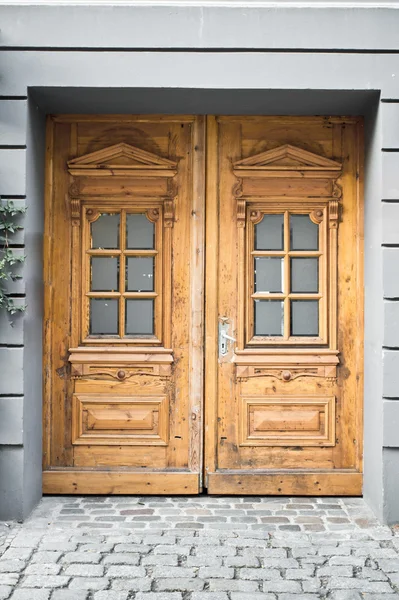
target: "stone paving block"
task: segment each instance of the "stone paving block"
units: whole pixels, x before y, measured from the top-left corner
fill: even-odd
[[[119,553],[114,553],[104,557],[102,564],[107,565],[112,565],[110,564],[119,565],[138,565],[140,560],[140,554],[135,554],[133,553],[129,554]]]
[[[156,593],[151,593],[153,592],[148,593],[138,592],[135,596],[135,600],[181,600],[183,596],[181,592],[174,592],[170,593],[166,592]]]
[[[151,555],[146,555],[141,558],[141,566],[157,565],[161,565],[178,566],[178,555],[153,555],[149,554]],[[195,564],[187,562],[186,566],[190,567],[195,566],[202,566],[202,564]],[[189,556],[186,560],[195,558],[197,563],[202,561],[198,561],[197,557],[193,557]],[[221,558],[220,560],[220,566],[221,564]]]
[[[89,593],[84,590],[79,591],[77,590],[60,589],[54,591],[51,600],[85,600],[89,597]]]
[[[15,586],[19,580],[20,574],[16,573],[0,573],[0,587],[3,586]]]
[[[33,548],[21,548],[9,547],[2,555],[2,560],[8,560],[12,559],[23,560],[28,560],[31,556],[33,552]]]
[[[191,596],[191,600],[229,600],[226,592],[194,592]]]
[[[33,563],[42,563],[46,564],[51,563],[56,563],[62,555],[62,552],[56,551],[39,551],[34,554],[31,559],[32,564]]]
[[[14,559],[10,560],[4,560],[2,559],[0,563],[0,573],[7,573],[12,572],[16,573],[20,572],[25,568],[26,564],[26,562],[21,560]]]
[[[234,578],[234,569],[226,567],[201,567],[198,572],[198,576],[205,579],[214,578],[221,578],[230,579]]]
[[[259,591],[259,585],[257,581],[239,580],[234,579],[232,580],[213,579],[209,581],[209,590],[212,591],[249,592]]]
[[[185,565],[188,567],[208,567],[206,566],[213,567],[221,567],[223,561],[222,557],[218,557],[210,556],[212,557],[198,556],[186,556],[185,559]]]
[[[27,575],[58,575],[61,570],[61,565],[54,563],[45,564],[39,563],[35,563],[26,567],[24,574]]]
[[[70,582],[68,587],[72,590],[99,590],[107,588],[109,584],[108,578],[103,578],[98,577],[94,578],[86,577],[74,577]]]
[[[260,561],[258,557],[254,555],[242,555],[244,556],[224,557],[223,561],[225,566],[230,567],[255,567],[255,568],[260,566]],[[187,560],[193,558],[189,556]]]
[[[127,600],[129,595],[129,591],[117,591],[107,590],[105,591],[100,591],[96,592],[93,596],[94,600]]]
[[[138,543],[130,543],[126,544],[119,544],[115,545],[114,549],[114,553],[131,553],[136,554],[134,553],[146,554],[152,550],[152,546]]]
[[[373,582],[367,581],[363,579],[347,578],[342,578],[332,577],[329,583],[330,589],[358,589],[362,592],[381,593],[390,593],[392,590],[391,586],[385,582]]]
[[[12,586],[0,585],[0,600],[6,600],[10,595],[13,590]]]
[[[112,590],[119,590],[142,591],[151,591],[151,580],[148,578],[145,579],[141,578],[137,578],[135,579],[117,579],[112,581],[111,586]]]
[[[172,577],[181,578],[190,578],[195,577],[198,573],[198,567],[185,567],[181,566],[173,567],[164,566],[160,565],[161,566],[155,566],[152,570],[152,578],[168,578]]]
[[[67,566],[64,570],[65,575],[75,576],[92,577],[102,577],[104,574],[104,567],[100,565],[86,564],[74,564]]]
[[[276,569],[249,568],[243,568],[239,570],[239,575],[240,579],[248,580],[252,580],[273,579],[280,579],[281,577],[280,571]]]
[[[71,577],[60,575],[51,576],[49,575],[29,575],[23,578],[22,587],[31,588],[54,588],[63,587],[67,585]]]
[[[103,556],[99,553],[75,552],[72,553],[67,553],[63,556],[62,561],[64,563],[88,563],[86,564],[95,563],[99,563]]]
[[[284,592],[291,593],[301,593],[302,589],[300,583],[295,581],[273,580],[264,580],[263,583],[263,591],[265,592],[286,593]]]
[[[107,567],[107,576],[112,577],[127,577],[131,578],[136,577],[145,577],[146,573],[145,568],[129,565],[112,565]]]
[[[47,600],[50,598],[51,590],[24,589],[18,589],[20,590],[15,590],[11,597],[11,600]]]
[[[250,593],[234,592],[230,594],[230,596],[231,600],[275,600],[276,597],[275,594],[264,593],[260,592]]]
[[[155,547],[153,551],[155,555],[160,554],[171,554],[186,555],[190,554],[191,546],[166,545],[160,545]]]
[[[155,580],[155,591],[180,591],[184,592],[189,591],[202,591],[204,587],[204,580],[197,578],[173,578],[171,579],[167,578],[162,579]]]
[[[331,592],[330,596],[331,600],[362,600],[363,598],[363,594],[361,597],[360,593],[352,590],[350,591],[342,590],[338,590],[340,591],[335,591]]]

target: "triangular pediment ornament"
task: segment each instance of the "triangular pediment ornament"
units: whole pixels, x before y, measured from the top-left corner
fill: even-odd
[[[341,171],[342,165],[338,162],[289,144],[285,144],[274,149],[260,153],[234,163],[233,168],[234,171],[275,171],[279,170],[286,171]]]
[[[176,174],[177,166],[176,162],[170,160],[128,144],[124,143],[119,143],[74,159],[68,162],[68,169],[71,174],[75,176],[95,176],[105,175],[134,176],[146,174],[150,176],[172,177]]]

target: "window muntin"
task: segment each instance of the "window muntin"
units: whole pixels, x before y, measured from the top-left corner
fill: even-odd
[[[248,290],[246,315],[247,327],[246,341],[247,345],[310,345],[327,343],[327,248],[326,207],[317,208],[317,219],[314,207],[292,207],[285,209],[262,209],[254,211],[252,206],[248,213],[247,244],[248,252],[246,281]],[[251,215],[257,217],[251,220]]]
[[[96,205],[96,209],[86,205],[83,212],[86,217],[83,232],[83,266],[82,270],[83,304],[82,319],[83,341],[89,342],[105,340],[110,342],[121,341],[143,344],[150,343],[160,343],[162,322],[162,211],[161,206],[152,209],[136,206],[124,208],[110,209]]]

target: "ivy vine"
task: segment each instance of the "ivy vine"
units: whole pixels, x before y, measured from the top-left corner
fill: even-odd
[[[1,202],[0,199],[0,310],[5,310],[11,314],[24,311],[27,306],[19,304],[16,305],[7,292],[7,281],[16,281],[22,277],[15,273],[15,268],[25,260],[25,256],[16,254],[14,250],[10,247],[13,235],[23,227],[17,223],[21,214],[25,213],[26,209],[23,207],[16,207],[13,202],[9,200]]]

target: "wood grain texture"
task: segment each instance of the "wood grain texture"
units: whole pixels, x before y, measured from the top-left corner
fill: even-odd
[[[146,472],[142,470],[138,472],[116,470],[82,470],[78,469],[72,470],[63,469],[63,470],[43,471],[43,493],[80,495],[91,494],[120,495],[133,494],[146,494],[169,495],[179,494],[184,495],[197,494],[199,489],[197,473],[171,472]]]
[[[247,471],[242,473],[224,472],[209,474],[208,493],[218,495],[237,495],[284,496],[288,495],[299,496],[357,496],[362,494],[362,474],[355,472],[334,473],[318,472],[287,473],[283,472],[256,473]]]
[[[116,493],[194,493],[198,492],[201,460],[202,342],[203,236],[200,228],[204,218],[203,120],[192,117],[143,116],[115,117],[60,116],[51,118],[48,129],[46,227],[48,246],[46,309],[48,328],[44,349],[49,369],[45,392],[45,467],[52,473],[44,476],[44,490],[59,493]],[[119,306],[119,325],[116,337],[90,334],[89,298],[116,298]],[[127,336],[125,325],[125,299],[153,298],[155,303],[154,335]],[[124,283],[126,266],[130,256],[153,257],[155,264],[154,291],[129,291]],[[154,249],[129,249],[126,240],[126,213],[144,213],[156,228]],[[102,213],[120,214],[119,246],[114,249],[92,248],[91,227]],[[119,282],[116,289],[104,292],[91,289],[91,259],[116,256],[119,261]],[[77,476],[79,482],[75,487],[72,473],[86,467],[90,470]],[[141,471],[128,476],[117,471],[122,467]],[[53,467],[62,467],[70,470],[52,475]],[[197,263],[190,264],[190,251],[193,258],[200,253]],[[115,476],[116,485],[108,483]],[[194,160],[194,144],[198,146]]]
[[[361,119],[330,119],[314,117],[222,117],[208,130],[209,144],[217,158],[218,169],[208,170],[208,187],[217,197],[219,220],[217,265],[212,266],[217,282],[210,290],[207,301],[218,308],[217,315],[228,318],[233,336],[238,332],[236,344],[231,344],[227,355],[219,360],[218,371],[207,385],[216,394],[211,407],[217,440],[215,449],[214,434],[207,432],[205,440],[216,467],[208,472],[210,493],[251,493],[322,494],[361,493],[361,454],[362,392],[357,380],[362,378],[363,311],[362,272],[362,198],[359,177],[362,167]],[[302,294],[290,292],[290,257],[313,256],[311,251],[291,252],[288,236],[289,217],[291,213],[306,214],[319,226],[319,249],[313,253],[319,261],[318,292]],[[254,298],[282,300],[286,308],[283,337],[254,336],[254,320],[252,303]],[[285,262],[283,293],[254,292],[253,256],[265,257],[282,256]],[[290,335],[290,300],[312,298],[319,301],[319,336],[300,338]],[[280,251],[254,251],[254,228],[264,214],[284,214],[285,231],[284,248]],[[316,489],[308,470],[324,470],[322,482]],[[287,469],[291,471],[282,488],[273,472]],[[245,471],[245,485],[238,474]],[[312,406],[318,397],[322,404]]]

